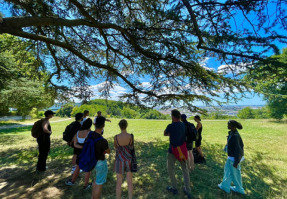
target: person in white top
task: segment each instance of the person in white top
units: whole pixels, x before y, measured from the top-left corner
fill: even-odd
[[[102,116],[101,111],[99,111],[98,110],[97,115],[94,119],[94,123],[93,121],[94,127],[96,124],[96,119],[101,116]],[[111,122],[111,120],[107,119],[106,120],[106,121]]]
[[[83,125],[84,121],[88,118],[89,114],[89,110],[85,110],[83,114],[84,114],[83,121],[82,119],[81,125]]]

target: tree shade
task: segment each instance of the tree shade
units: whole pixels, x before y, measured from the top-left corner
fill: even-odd
[[[4,18],[0,26],[0,33],[7,33],[31,40],[37,47],[40,58],[45,61],[51,72],[49,80],[56,88],[65,89],[68,80],[70,88],[77,88],[77,92],[72,92],[85,101],[92,95],[86,88],[90,79],[105,80],[106,84],[102,92],[107,96],[111,87],[116,83],[124,84],[130,91],[121,96],[129,101],[146,105],[167,105],[186,106],[193,111],[199,110],[192,102],[201,101],[206,103],[219,102],[218,98],[223,93],[226,101],[237,98],[236,93],[248,90],[248,86],[241,80],[241,72],[237,73],[232,66],[240,66],[244,68],[256,67],[255,62],[264,61],[264,54],[271,51],[278,53],[277,43],[286,43],[287,36],[277,30],[286,30],[286,18],[285,13],[286,1],[280,0],[267,1],[255,0],[229,0],[225,1],[213,0],[197,0],[193,1],[185,0],[156,0],[150,1],[138,0],[134,1],[108,0],[30,0],[24,1],[8,0],[2,1],[11,4],[13,17]],[[220,73],[201,64],[205,57],[215,57],[227,65],[226,70],[230,70],[233,74]],[[276,5],[276,10],[271,13],[268,8]]]

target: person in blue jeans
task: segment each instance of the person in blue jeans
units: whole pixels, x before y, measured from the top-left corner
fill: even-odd
[[[242,125],[238,122],[234,120],[230,120],[228,123],[228,129],[230,129],[229,133],[227,137],[227,145],[226,145],[224,150],[228,153],[228,157],[225,165],[224,172],[224,176],[222,181],[218,186],[219,188],[228,193],[230,193],[230,190],[241,194],[245,194],[245,192],[242,183],[241,171],[241,167],[240,162],[245,159],[244,158],[244,145],[240,135],[237,130],[238,129],[243,129]],[[234,186],[230,186],[233,181]]]
[[[95,179],[93,183],[92,195],[92,199],[99,199],[101,196],[102,189],[103,185],[106,181],[108,172],[108,166],[107,161],[105,158],[105,154],[110,154],[110,150],[109,147],[108,142],[105,138],[102,139],[95,143],[95,156],[96,160],[98,160],[94,170],[93,169],[93,173],[95,177]],[[104,128],[105,124],[106,118],[102,116],[100,116],[96,118],[96,129],[94,133],[94,138],[97,139],[101,137],[102,137],[102,132]]]

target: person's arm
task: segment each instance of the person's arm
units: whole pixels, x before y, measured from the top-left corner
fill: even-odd
[[[234,161],[233,165],[236,169],[238,165],[239,164],[242,157],[242,151],[241,147],[239,143],[239,136],[232,136],[230,139],[230,144],[231,144],[234,151]]]
[[[111,150],[110,152],[110,148],[107,149],[107,151],[106,149],[104,153],[106,154],[110,154]]]
[[[52,134],[52,133],[51,130],[50,132],[48,128],[49,122],[45,120],[43,123],[43,132],[48,134]]]
[[[73,139],[74,141],[74,146],[75,148],[79,148],[80,149],[84,147],[80,145],[79,146],[78,141],[76,133]]]
[[[169,136],[169,131],[168,133],[169,127],[171,125],[168,125],[164,132],[164,136]]]
[[[201,127],[202,126],[201,123],[197,123],[196,128],[197,132]]]
[[[111,120],[107,119],[106,120],[106,121],[111,122]]]
[[[117,146],[116,135],[114,138],[114,147],[116,150]]]

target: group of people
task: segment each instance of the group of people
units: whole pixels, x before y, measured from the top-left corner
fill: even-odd
[[[93,121],[89,117],[89,111],[87,110],[82,113],[75,114],[75,121],[68,126],[63,134],[63,139],[74,149],[72,161],[72,176],[65,183],[70,186],[74,185],[81,171],[79,164],[81,156],[85,155],[83,149],[87,144],[87,140],[91,138],[95,140],[93,147],[93,153],[97,161],[94,169],[85,172],[84,189],[88,189],[92,187],[92,198],[100,198],[103,185],[107,181],[108,166],[105,154],[110,154],[111,151],[107,140],[103,137],[105,124],[106,121],[112,122],[102,116],[100,110]],[[192,123],[188,122],[185,114],[181,114],[177,109],[171,110],[172,123],[167,126],[164,132],[164,136],[169,136],[169,146],[167,156],[167,168],[171,184],[166,190],[174,195],[178,194],[178,190],[175,175],[175,163],[179,162],[183,173],[184,183],[184,187],[183,192],[188,198],[192,198],[190,187],[190,173],[194,168],[194,150],[198,153],[200,158],[205,160],[201,149],[202,131],[203,127],[201,121],[200,116],[195,116],[196,128]],[[228,122],[229,132],[227,138],[227,143],[225,149],[228,155],[227,161],[225,165],[223,181],[217,186],[229,194],[231,190],[238,193],[245,194],[242,184],[240,162],[244,160],[243,143],[237,129],[242,129],[242,125],[233,119]],[[122,185],[125,173],[128,186],[128,195],[130,199],[133,197],[133,187],[132,178],[133,174],[132,163],[134,147],[134,135],[127,132],[128,122],[123,118],[119,123],[119,127],[120,133],[114,137],[115,159],[114,170],[117,176],[116,191],[116,197],[121,199]],[[46,161],[50,148],[50,136],[52,132],[49,120],[55,113],[49,110],[45,112],[45,119],[42,119],[42,131],[37,138],[39,149],[39,153],[37,167],[37,171],[41,172],[46,170]],[[89,183],[91,173],[94,178],[93,183]],[[193,142],[195,142],[195,148],[193,148]],[[234,186],[230,186],[233,181]]]

